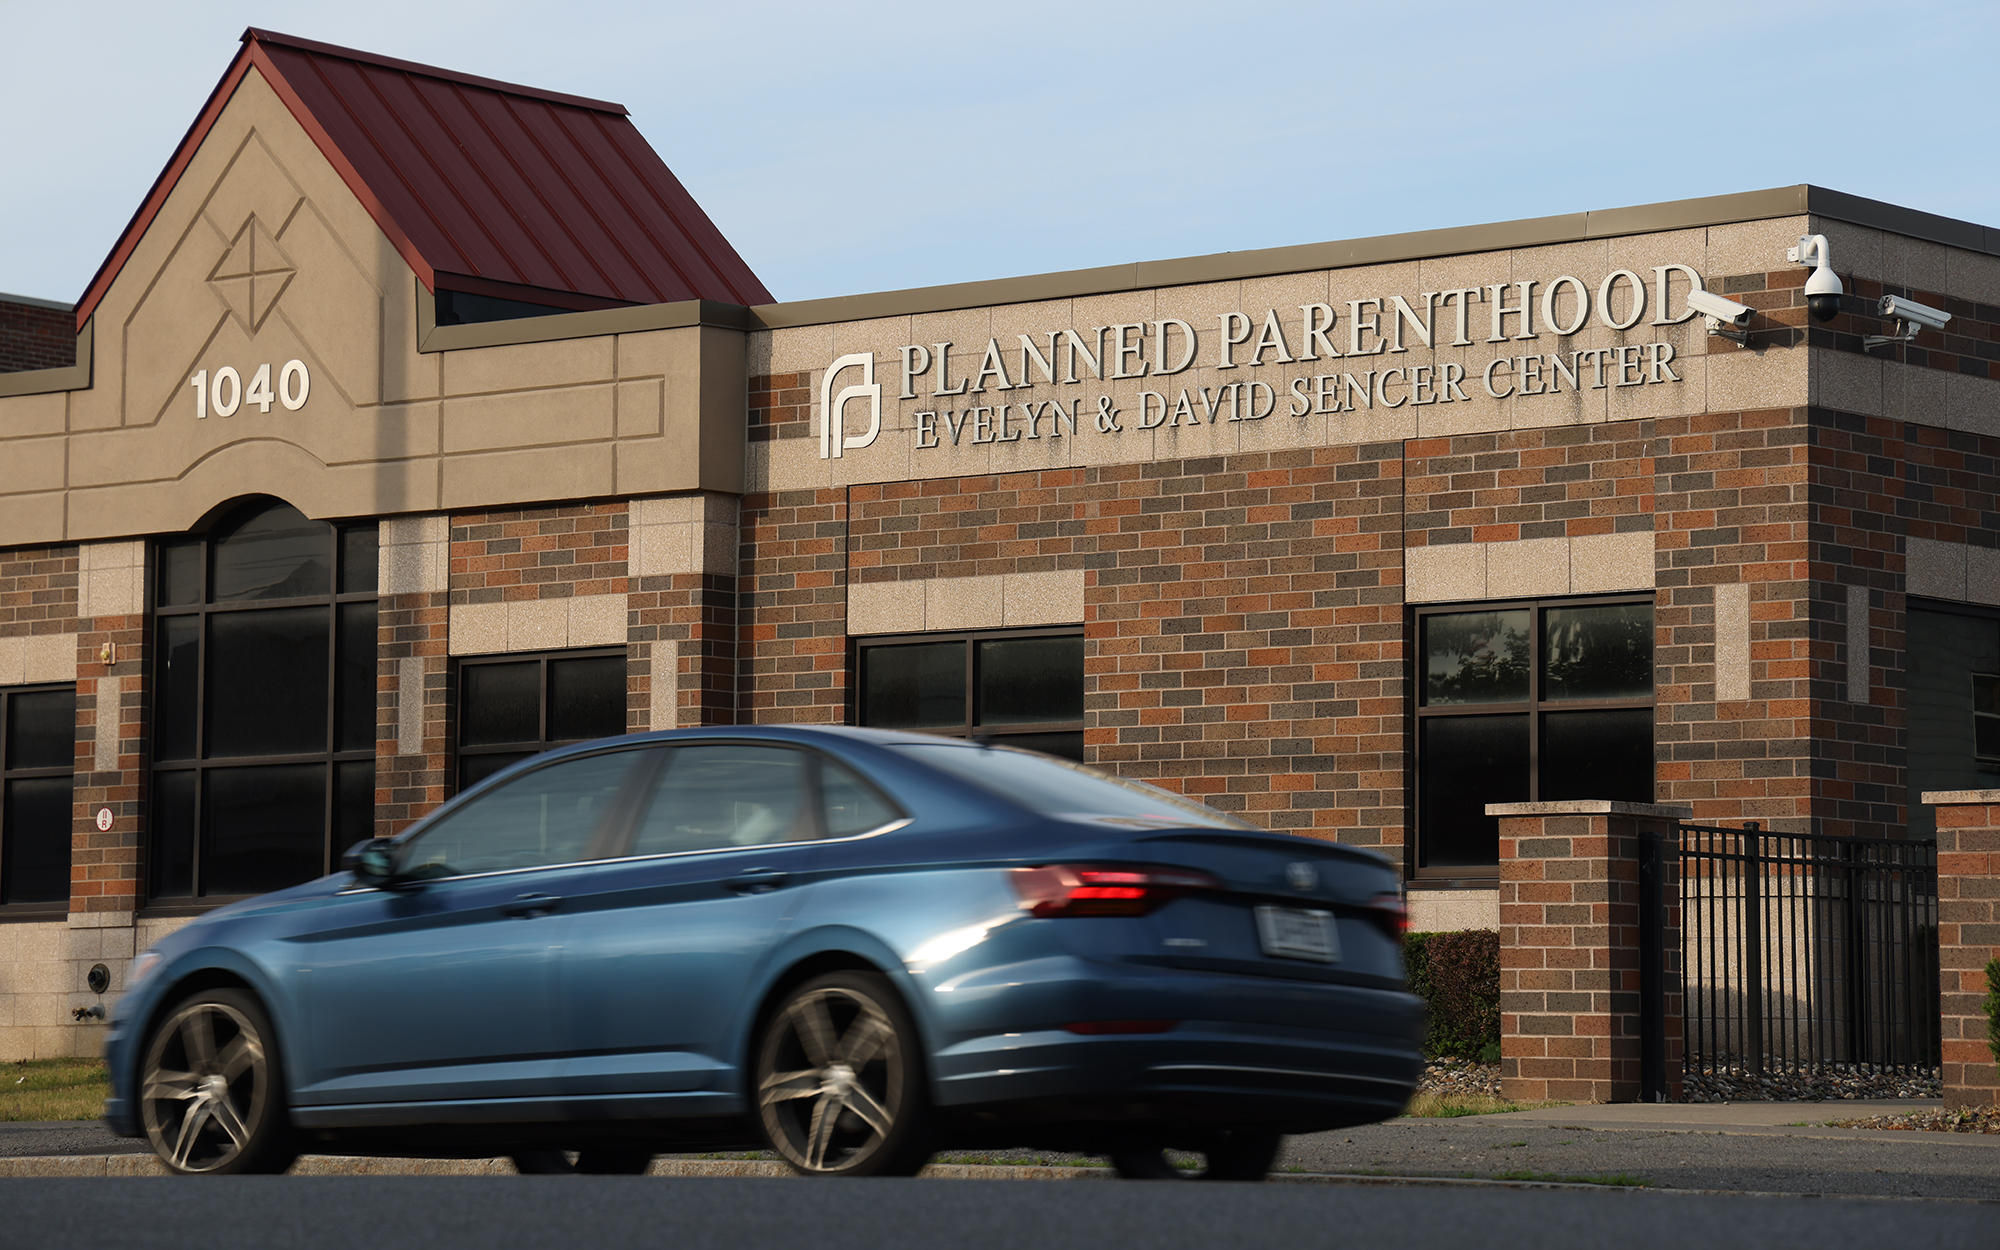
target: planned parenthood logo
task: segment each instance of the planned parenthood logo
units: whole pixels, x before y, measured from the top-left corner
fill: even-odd
[[[875,376],[875,360],[872,353],[856,353],[837,358],[825,372],[820,389],[821,428],[819,434],[819,453],[822,459],[841,457],[846,449],[866,448],[875,441],[881,430],[882,389]],[[868,421],[865,433],[857,436],[847,436],[845,413],[848,402],[865,398],[868,402]],[[860,368],[861,383],[847,386],[835,393],[834,388],[839,374],[851,368]]]

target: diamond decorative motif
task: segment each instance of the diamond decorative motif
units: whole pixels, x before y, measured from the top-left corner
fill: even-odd
[[[249,333],[257,332],[296,273],[294,264],[254,213],[244,223],[227,251],[214,267],[206,281]]]

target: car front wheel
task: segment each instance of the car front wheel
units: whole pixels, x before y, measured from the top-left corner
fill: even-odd
[[[764,1026],[757,1054],[754,1086],[760,1123],[768,1141],[794,1170],[806,1175],[914,1175],[929,1159],[927,1102],[915,1029],[902,1003],[885,978],[864,973],[840,972],[819,977],[795,989],[779,1004]]]
[[[235,989],[215,989],[195,994],[177,1003],[151,1037],[141,1066],[139,1100],[143,1125],[152,1148],[171,1171],[182,1174],[283,1173],[298,1157],[286,1111],[273,1030],[261,1006],[251,995]]]

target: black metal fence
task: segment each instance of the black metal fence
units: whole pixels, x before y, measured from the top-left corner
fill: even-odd
[[[1836,1066],[1873,1072],[1928,1073],[1940,1064],[1936,847],[1932,841],[1779,833],[1748,824],[1742,830],[1681,824],[1679,832],[1681,975],[1686,1072],[1822,1071]]]

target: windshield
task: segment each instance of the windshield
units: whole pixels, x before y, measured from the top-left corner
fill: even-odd
[[[1103,817],[1148,824],[1258,830],[1257,826],[1153,786],[1126,780],[1057,758],[1008,749],[968,745],[899,743],[893,748],[1042,814]]]

